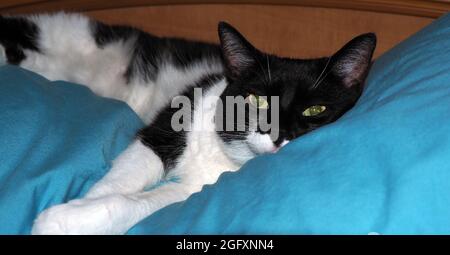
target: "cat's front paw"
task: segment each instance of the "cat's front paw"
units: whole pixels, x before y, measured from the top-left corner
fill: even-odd
[[[120,195],[115,195],[98,199],[81,199],[73,200],[68,203],[55,206],[48,209],[42,212],[35,221],[31,233],[34,235],[74,235],[97,234],[123,234],[127,231],[129,227],[127,223],[123,218],[123,213],[126,213],[126,209],[130,200]]]

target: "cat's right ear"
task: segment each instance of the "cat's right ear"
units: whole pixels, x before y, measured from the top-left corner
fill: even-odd
[[[259,52],[233,27],[225,22],[220,22],[218,26],[218,30],[221,48],[223,56],[225,63],[227,73],[230,78],[234,79],[238,77],[255,64],[255,55]]]
[[[363,83],[370,68],[372,58],[376,45],[376,35],[373,33],[366,33],[368,34],[363,34],[356,37],[349,42],[335,54],[332,57],[334,62],[332,65],[334,74],[341,79],[344,86],[348,88],[357,87]]]

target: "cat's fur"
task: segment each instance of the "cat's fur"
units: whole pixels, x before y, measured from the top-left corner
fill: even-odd
[[[203,185],[214,183],[223,171],[235,171],[248,160],[260,154],[274,152],[289,141],[308,132],[337,119],[354,105],[361,93],[364,80],[368,71],[376,41],[375,34],[367,34],[356,37],[331,57],[307,60],[282,58],[261,52],[252,46],[240,33],[224,22],[219,25],[220,45],[202,43],[170,38],[159,38],[127,26],[109,26],[89,19],[81,15],[60,13],[53,15],[39,15],[23,17],[0,17],[0,41],[6,61],[36,72],[52,80],[64,80],[85,84],[99,95],[126,101],[135,110],[148,126],[139,132],[135,141],[115,160],[112,168],[106,176],[92,187],[85,197],[47,209],[36,219],[32,232],[36,234],[122,234],[140,220],[166,205],[187,199],[192,193],[200,191]],[[227,114],[225,110],[218,110],[218,101],[225,101],[227,96],[246,98],[250,94],[265,96],[277,96],[279,100],[279,125],[265,132],[257,125],[253,127],[248,124],[256,121],[245,115],[246,128],[242,131],[231,130],[220,130],[212,120],[220,114]],[[171,107],[172,98],[181,94],[190,100],[193,111],[190,120],[191,130],[175,131],[171,125],[172,117],[180,107]],[[327,105],[327,110],[318,116],[306,117],[301,113],[311,105]],[[194,88],[203,88],[203,96],[196,98]],[[166,183],[148,191],[144,189],[162,181]],[[269,107],[276,107],[269,97]],[[223,125],[231,120],[225,118]]]

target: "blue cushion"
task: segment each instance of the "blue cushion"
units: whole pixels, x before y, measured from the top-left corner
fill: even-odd
[[[101,178],[110,167],[112,159],[118,155],[129,143],[142,123],[137,116],[125,103],[96,96],[86,87],[64,82],[51,82],[31,72],[12,66],[1,66],[0,71],[0,228],[0,234],[26,234],[30,232],[32,223],[39,212],[48,207],[83,195],[91,185]]]
[[[367,234],[371,232],[382,234],[450,234],[450,15],[446,15],[385,54],[377,60],[369,76],[364,93],[356,106],[338,121],[293,141],[276,154],[259,157],[249,162],[239,172],[223,174],[216,185],[208,186],[185,202],[172,205],[159,211],[132,229],[129,234],[268,234]]]

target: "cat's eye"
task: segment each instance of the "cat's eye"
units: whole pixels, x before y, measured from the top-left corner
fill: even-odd
[[[251,105],[252,105],[257,108],[262,109],[266,109],[270,106],[269,105],[268,101],[264,98],[260,96],[252,94],[250,94],[247,98]]]
[[[307,117],[314,116],[315,116],[325,111],[326,110],[326,106],[318,105],[314,105],[309,107],[303,111],[302,115]]]

